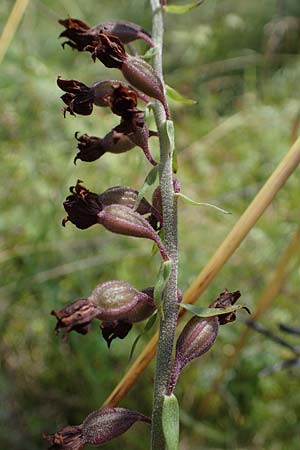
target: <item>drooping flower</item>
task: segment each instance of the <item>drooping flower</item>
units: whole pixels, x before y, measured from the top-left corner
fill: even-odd
[[[78,228],[85,229],[98,223],[102,225],[108,230],[115,233],[135,237],[142,237],[153,240],[156,244],[164,260],[169,259],[163,244],[155,229],[149,224],[149,219],[153,222],[153,217],[156,213],[156,210],[150,206],[149,211],[151,214],[148,219],[144,218],[139,211],[145,205],[145,201],[135,211],[131,202],[129,207],[124,196],[119,196],[119,203],[102,204],[100,195],[91,192],[82,185],[79,179],[77,185],[70,188],[72,195],[68,196],[63,205],[68,215],[62,221],[63,227],[69,220]],[[157,213],[156,221],[160,221],[160,215]],[[131,188],[124,188],[126,192]],[[117,201],[115,198],[110,201]]]
[[[61,98],[67,106],[64,110],[64,117],[68,111],[71,115],[75,115],[75,113],[83,115],[90,115],[93,109],[94,95],[94,91],[83,83],[76,80],[64,80],[58,77],[57,84],[62,90],[66,92]]]
[[[109,345],[114,338],[118,337],[122,339],[127,335],[131,328],[133,323],[145,320],[155,311],[156,307],[153,298],[153,289],[149,288],[139,291],[125,281],[113,280],[98,285],[86,299],[80,299],[59,310],[55,310],[50,313],[57,318],[56,332],[63,330],[67,333],[75,331],[81,334],[86,334],[89,330],[91,322],[95,319],[102,321],[101,328],[103,336]]]
[[[68,215],[63,221],[64,226],[69,220],[80,229],[85,229],[99,222],[97,217],[99,213],[104,208],[111,205],[122,205],[132,209],[134,209],[138,194],[139,192],[129,187],[119,186],[114,186],[99,194],[91,192],[82,185],[82,181],[78,180],[76,185],[69,187],[72,195],[68,196],[64,203],[64,207]],[[144,198],[142,198],[136,211],[140,215],[153,215],[158,222],[162,223],[162,219],[160,213]]]
[[[63,43],[63,46],[68,45],[72,48],[82,52],[85,48],[85,47],[92,44],[95,39],[97,39],[99,32],[111,34],[118,37],[123,44],[127,44],[138,39],[144,39],[152,48],[154,45],[150,35],[143,28],[136,24],[124,21],[110,21],[99,24],[93,27],[89,27],[87,24],[80,20],[72,18],[68,18],[64,20],[59,20],[60,24],[65,27],[65,30],[61,33],[59,37],[63,37],[69,39],[69,40]]]
[[[151,424],[151,419],[140,413],[124,408],[103,408],[90,413],[86,418],[81,425],[75,426],[66,426],[61,430],[53,434],[44,434],[43,436],[50,444],[49,450],[82,450],[87,445],[93,445],[98,446],[106,443],[124,433],[136,422],[139,421]]]
[[[113,112],[118,115],[124,115],[128,110],[133,111],[137,104],[137,99],[139,98],[145,102],[148,102],[148,98],[133,89],[123,82],[114,80],[104,80],[96,83],[89,87],[77,80],[65,80],[59,77],[57,78],[57,85],[66,93],[60,97],[68,107],[64,109],[64,116],[66,112],[69,112],[73,115],[77,114],[88,115],[92,113],[94,105],[102,107],[106,107],[110,106]]]
[[[206,353],[213,346],[218,334],[219,326],[235,320],[236,316],[235,312],[228,312],[230,313],[203,318],[194,315],[186,324],[179,336],[176,345],[176,352],[170,381],[168,391],[169,396],[174,390],[179,376],[184,367],[190,362]],[[232,293],[226,290],[219,295],[219,297],[208,307],[224,309],[235,304],[241,294],[238,290]],[[248,311],[248,310],[245,306],[244,308]]]
[[[86,39],[87,30],[80,34],[78,49],[90,52],[94,61],[98,58],[107,68],[116,68],[121,70],[125,78],[133,87],[149,96],[158,100],[163,104],[167,119],[169,119],[170,115],[164,92],[162,81],[154,69],[144,60],[136,56],[132,56],[126,53],[124,46],[119,38],[114,34],[105,33],[100,31],[96,36],[94,32],[88,44],[83,47],[81,44],[82,33]],[[75,43],[76,36],[72,27],[72,38]],[[67,44],[71,45],[75,49],[77,44],[68,41]]]

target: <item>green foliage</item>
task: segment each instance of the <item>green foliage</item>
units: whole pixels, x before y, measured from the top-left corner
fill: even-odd
[[[1,190],[0,241],[1,285],[1,364],[0,387],[2,409],[0,447],[15,450],[37,450],[46,447],[41,438],[42,431],[51,432],[67,424],[78,424],[91,411],[98,408],[124,373],[132,344],[145,325],[136,325],[124,341],[114,342],[109,352],[95,323],[87,336],[72,334],[64,341],[53,333],[55,322],[49,312],[88,294],[97,284],[112,279],[124,279],[138,288],[153,286],[159,255],[151,258],[151,242],[111,235],[100,227],[81,231],[69,224],[64,230],[60,224],[64,214],[62,203],[77,179],[88,180],[88,188],[100,193],[110,186],[120,184],[139,189],[147,174],[143,153],[137,148],[123,155],[105,155],[92,165],[81,162],[74,168],[76,130],[100,137],[117,124],[108,112],[99,108],[92,117],[62,117],[56,77],[75,78],[87,84],[110,77],[99,63],[92,64],[88,55],[61,49],[57,36],[62,31],[56,20],[68,15],[85,20],[93,26],[95,22],[119,18],[139,23],[148,30],[151,22],[149,5],[140,0],[99,2],[44,0],[31,2],[3,61],[0,74],[2,113],[0,117]],[[292,128],[299,113],[299,29],[296,25],[300,12],[299,0],[238,2],[231,0],[217,2],[212,0],[183,15],[166,14],[165,81],[186,97],[198,101],[193,107],[174,102],[172,108],[182,189],[189,197],[221,205],[233,214],[224,216],[209,210],[182,205],[180,209],[180,288],[184,292],[244,210],[290,146]],[[219,372],[221,363],[228,355],[245,326],[238,322],[221,328],[217,343],[201,361],[186,369],[176,393],[182,408],[182,445],[188,448],[298,449],[298,418],[300,413],[299,368],[262,377],[259,370],[291,355],[260,336],[253,335],[235,367],[229,371],[218,398],[201,414],[199,405]],[[243,302],[253,309],[299,219],[299,180],[294,175],[277,196],[272,205],[200,300],[199,305],[206,307],[224,288],[241,290]],[[298,326],[299,271],[292,260],[291,273],[281,293],[263,319],[274,330],[279,320]],[[151,407],[151,368],[121,405],[149,414]],[[112,450],[121,448],[144,449],[148,444],[148,431],[138,424],[133,433],[128,433],[106,447]],[[4,1],[0,3],[0,23],[3,27],[14,2]],[[145,53],[148,47],[143,43],[137,43],[138,52]],[[158,151],[153,138],[150,143],[154,156]],[[111,78],[119,78],[119,73],[111,69]]]

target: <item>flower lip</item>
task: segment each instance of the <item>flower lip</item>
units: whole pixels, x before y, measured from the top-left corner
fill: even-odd
[[[127,336],[132,327],[132,324],[124,321],[114,321],[112,322],[102,322],[100,326],[101,331],[103,337],[107,344],[108,348],[110,348],[111,343],[115,338],[123,339]]]
[[[97,194],[91,192],[83,186],[81,185],[82,181],[78,180],[76,186],[72,186],[70,189],[72,195],[68,196],[63,205],[68,215],[62,222],[64,227],[67,221],[71,221],[76,227],[81,229],[85,229],[97,223],[97,216],[102,210],[102,205]]]
[[[99,33],[96,40],[90,44],[85,47],[84,50],[89,51],[92,55],[92,59],[95,61],[97,57],[106,67],[111,68],[116,68],[121,69],[124,61],[127,59],[127,55],[123,45],[118,37],[110,34]]]
[[[111,96],[110,101],[110,106],[113,113],[122,117],[126,116],[129,112],[129,114],[136,111],[137,101],[137,96],[136,92],[129,88],[123,85],[119,85],[119,86],[115,88]]]

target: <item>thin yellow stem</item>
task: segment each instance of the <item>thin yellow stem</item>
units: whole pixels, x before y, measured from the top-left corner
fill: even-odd
[[[16,0],[4,28],[0,38],[0,65],[5,55],[14,36],[21,20],[29,3],[29,0]]]
[[[200,273],[185,294],[183,301],[186,303],[194,303],[208,286],[241,243],[245,238],[269,205],[270,205],[275,196],[300,163],[300,136],[282,160],[246,210],[224,240],[203,270]],[[138,378],[151,361],[155,354],[157,342],[157,335],[154,335],[143,351],[137,358],[132,366],[107,399],[104,404],[106,406],[115,406],[133,386]],[[182,309],[180,315],[184,314]]]

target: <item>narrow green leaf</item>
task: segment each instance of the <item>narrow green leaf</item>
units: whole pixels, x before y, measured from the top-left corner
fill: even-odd
[[[233,312],[236,312],[237,310],[244,309],[250,314],[250,312],[247,306],[242,304],[237,305],[233,305],[223,309],[219,308],[209,308],[199,307],[192,304],[182,303],[180,303],[180,306],[185,309],[197,316],[203,318],[211,317],[226,314]]]
[[[144,335],[152,328],[156,321],[157,317],[157,313],[154,313],[148,320],[143,330],[142,331],[135,339],[132,346],[129,359],[131,360],[133,356],[135,349],[141,337]]]
[[[179,407],[177,399],[173,393],[169,396],[165,395],[163,400],[162,417],[162,424],[164,436],[168,450],[179,450]]]
[[[166,5],[164,8],[165,11],[170,13],[177,14],[182,14],[187,12],[201,5],[204,1],[205,0],[199,0],[199,1],[185,5]]]
[[[150,171],[147,176],[141,189],[140,188],[134,207],[135,211],[138,207],[142,199],[147,193],[151,188],[156,181],[158,173],[158,165],[155,165]]]
[[[142,58],[143,59],[147,61],[152,60],[153,58],[157,53],[157,47],[153,47],[149,49],[148,49],[145,54],[141,56]]]
[[[231,214],[231,213],[215,205],[205,202],[198,202],[191,199],[187,196],[186,195],[181,193],[177,193],[176,195],[181,198],[188,204],[195,206],[203,206],[210,207],[219,211],[220,212],[221,212],[224,214]]]
[[[161,305],[163,293],[171,273],[172,264],[170,260],[163,262],[160,268],[154,288],[154,291],[153,298],[156,305],[158,307]]]
[[[170,99],[176,102],[182,103],[183,104],[192,105],[197,104],[197,101],[190,99],[185,97],[173,88],[167,85],[166,86],[166,94],[169,98]]]
[[[165,130],[168,138],[169,144],[170,149],[173,150],[174,148],[174,126],[173,121],[169,120],[166,120],[165,125]]]

